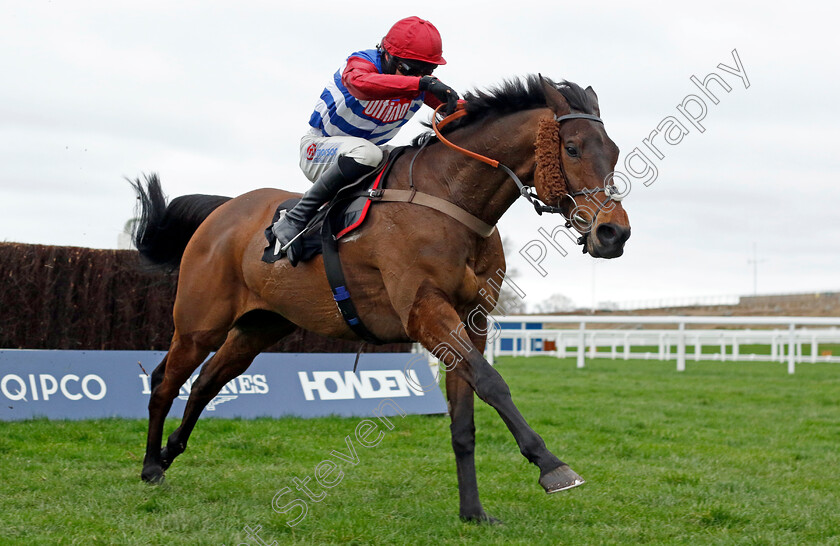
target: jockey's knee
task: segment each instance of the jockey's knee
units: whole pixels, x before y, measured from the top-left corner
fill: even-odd
[[[373,143],[367,141],[363,141],[340,155],[352,159],[358,163],[370,167],[377,167],[383,158],[383,153],[381,149]]]

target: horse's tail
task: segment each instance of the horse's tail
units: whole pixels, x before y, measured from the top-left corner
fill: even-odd
[[[177,197],[167,205],[157,174],[153,173],[149,176],[144,175],[145,185],[139,178],[129,181],[137,193],[138,202],[136,215],[137,219],[132,232],[132,240],[140,253],[149,263],[165,268],[175,269],[179,266],[184,251],[190,239],[201,223],[209,216],[212,211],[231,199],[230,197],[194,194]]]

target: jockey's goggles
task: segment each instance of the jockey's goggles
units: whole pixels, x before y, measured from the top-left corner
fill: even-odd
[[[403,75],[408,76],[421,77],[431,75],[437,66],[437,65],[420,61],[401,59],[397,58],[396,60],[398,68]]]

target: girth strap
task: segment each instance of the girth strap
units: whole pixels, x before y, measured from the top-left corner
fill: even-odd
[[[351,298],[339,256],[338,242],[335,237],[333,222],[338,210],[335,206],[331,206],[324,219],[321,229],[321,233],[323,260],[326,276],[330,285],[333,297],[340,312],[346,323],[357,336],[368,343],[378,345],[384,343],[369,331],[362,321]]]
[[[451,202],[435,196],[413,190],[382,189],[368,191],[368,195],[372,201],[389,202],[402,202],[415,204],[436,210],[456,220],[484,238],[488,237],[493,234],[496,228],[490,225]]]
[[[337,195],[329,205],[321,227],[322,254],[326,277],[329,283],[334,300],[344,320],[355,334],[361,339],[368,343],[378,345],[382,343],[365,325],[356,309],[347,286],[347,282],[341,263],[339,252],[339,244],[336,238],[336,222],[342,211],[341,207],[335,206],[340,202],[351,200],[361,195],[366,197],[370,190],[358,191],[349,186]],[[387,163],[383,171],[379,175],[383,181],[387,178],[393,165],[398,157],[404,152],[405,148],[396,148],[390,152],[386,159]]]

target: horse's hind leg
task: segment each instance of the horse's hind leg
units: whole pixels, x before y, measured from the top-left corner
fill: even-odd
[[[192,387],[181,424],[169,437],[166,446],[161,453],[161,461],[164,469],[168,468],[176,457],[185,451],[187,442],[202,411],[227,383],[244,372],[258,354],[295,329],[294,325],[279,315],[264,311],[252,311],[237,322],[228,334],[227,339],[215,354],[202,369]]]
[[[145,481],[155,483],[163,479],[163,469],[160,459],[160,450],[165,419],[180,388],[191,374],[203,361],[211,350],[209,346],[199,344],[193,336],[182,336],[176,331],[169,351],[161,363],[152,374],[152,388],[148,407],[149,411],[149,422],[146,451],[141,478]]]

